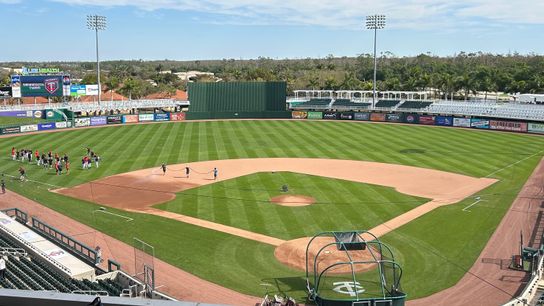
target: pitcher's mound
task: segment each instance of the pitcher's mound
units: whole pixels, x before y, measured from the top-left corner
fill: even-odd
[[[298,195],[281,195],[279,196],[271,197],[270,202],[284,206],[290,206],[294,207],[299,206],[304,206],[309,205],[315,203],[315,199],[313,197]]]
[[[314,261],[319,252],[318,261],[315,266],[319,272],[329,267],[339,263],[345,263],[351,260],[355,262],[362,262],[371,261],[367,263],[359,263],[353,265],[353,272],[363,272],[375,269],[377,265],[374,261],[376,256],[380,259],[377,251],[368,247],[364,250],[348,251],[338,250],[334,239],[329,237],[319,237],[314,239],[309,250],[309,271],[314,271]],[[302,271],[306,271],[306,249],[311,237],[305,237],[288,241],[276,247],[274,254],[277,260],[288,266]],[[340,264],[326,271],[330,274],[343,274],[352,272],[350,264]]]

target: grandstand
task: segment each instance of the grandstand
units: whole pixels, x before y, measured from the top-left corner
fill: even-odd
[[[317,98],[313,99],[308,100],[310,101],[299,103],[297,106],[298,109],[306,109],[321,110],[325,110],[330,109],[331,103],[332,103],[332,99],[328,98]]]
[[[433,103],[423,110],[424,111],[430,113],[456,115],[460,114],[464,115],[514,119],[544,121],[544,107],[541,105],[529,104],[507,103],[485,102],[464,102],[442,101],[440,102]]]
[[[413,101],[404,101],[395,109],[400,110],[414,110],[423,109],[427,107],[433,103],[434,102],[427,101],[423,101],[415,100]]]
[[[6,261],[6,277],[0,281],[0,289],[9,289],[43,291],[48,291],[96,296],[137,297],[157,298],[169,300],[173,299],[161,293],[154,291],[150,294],[148,288],[140,281],[120,270],[104,271],[98,267],[92,266],[74,256],[74,252],[81,252],[82,244],[71,238],[56,232],[51,236],[39,235],[45,233],[44,228],[52,229],[43,223],[38,221],[42,231],[36,230],[36,221],[33,217],[33,228],[27,226],[27,217],[25,213],[17,209],[9,209],[0,212],[0,254]],[[62,237],[59,241],[71,240],[68,244],[75,247],[63,249],[64,245],[55,245],[53,237]]]
[[[380,109],[392,109],[396,106],[402,101],[400,100],[380,100],[375,104],[375,108]]]
[[[336,99],[333,103],[331,107],[332,109],[343,110],[351,110],[364,109],[368,109],[371,104],[372,103],[358,102],[354,102],[349,99]]]

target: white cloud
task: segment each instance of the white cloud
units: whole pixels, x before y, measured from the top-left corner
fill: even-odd
[[[204,13],[212,15],[213,20],[201,22],[218,23],[292,25],[317,25],[331,27],[354,28],[363,28],[364,18],[367,14],[382,13],[388,15],[388,28],[440,28],[469,27],[478,25],[482,27],[510,24],[544,24],[544,1],[526,0],[400,0],[268,0],[51,0],[74,5],[81,5],[111,7],[127,6],[136,7],[142,10],[151,11],[162,9]],[[13,1],[18,0],[0,0],[0,2]]]

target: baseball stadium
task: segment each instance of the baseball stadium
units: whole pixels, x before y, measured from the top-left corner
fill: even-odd
[[[10,305],[86,305],[98,295],[103,305],[272,305],[279,302],[288,305],[523,305],[536,298],[542,270],[542,187],[544,179],[542,124],[538,119],[522,119],[531,116],[544,120],[542,105],[424,101],[411,98],[387,99],[383,92],[375,105],[365,102],[362,92],[301,91],[287,98],[285,82],[222,82],[218,83],[190,83],[187,100],[135,100],[120,102],[16,105],[4,107],[5,116],[29,113],[30,118],[3,117],[10,122],[1,129],[0,152],[4,152],[0,168],[7,192],[0,197],[1,252],[8,258],[6,276],[0,283],[1,300]],[[69,155],[71,166],[61,170],[34,159],[41,154]],[[44,116],[49,121],[36,123],[36,115]],[[91,152],[97,159],[79,161]],[[28,159],[19,150],[30,152]]]

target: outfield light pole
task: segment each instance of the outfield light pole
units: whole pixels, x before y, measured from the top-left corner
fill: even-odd
[[[96,43],[96,55],[97,71],[98,93],[98,102],[100,105],[101,99],[101,93],[100,70],[99,51],[99,47],[98,30],[106,30],[106,17],[97,15],[87,15],[87,25],[88,29],[95,31]]]
[[[376,89],[376,83],[377,61],[376,50],[377,34],[377,30],[385,28],[386,19],[385,15],[371,15],[366,17],[366,28],[374,31],[374,63],[373,86],[373,97],[372,108],[374,108],[376,103],[377,96]]]

